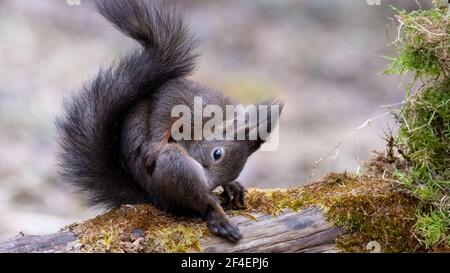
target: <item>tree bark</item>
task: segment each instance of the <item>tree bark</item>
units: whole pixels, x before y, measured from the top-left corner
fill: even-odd
[[[239,243],[235,244],[230,243],[218,237],[210,237],[200,240],[201,248],[203,252],[211,253],[218,252],[230,253],[261,252],[338,252],[333,243],[338,236],[346,233],[346,231],[332,226],[325,218],[323,212],[320,208],[314,207],[298,212],[293,212],[286,209],[283,213],[276,217],[270,215],[256,214],[256,220],[251,220],[242,216],[236,216],[231,218],[234,223],[237,223],[244,237]],[[21,234],[0,244],[0,252],[30,253],[41,252],[77,252],[77,236],[69,231],[63,230],[54,234],[38,236],[39,235],[27,235]]]

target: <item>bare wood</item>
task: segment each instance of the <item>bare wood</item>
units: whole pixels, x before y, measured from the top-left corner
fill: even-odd
[[[345,234],[344,230],[331,226],[324,217],[323,211],[319,208],[310,208],[299,212],[285,211],[276,218],[270,215],[256,214],[256,221],[242,216],[238,216],[232,217],[232,221],[237,223],[244,235],[244,239],[237,244],[229,243],[220,238],[212,237],[201,240],[201,247],[204,252],[225,252],[229,253],[234,252],[336,252],[334,245],[334,240],[341,234]],[[77,239],[75,235],[68,231],[62,231],[57,233],[43,236],[24,235],[22,234],[18,236],[0,244],[0,252],[77,252]]]
[[[299,212],[292,212],[286,211],[277,217],[261,214],[257,215],[257,221],[251,220],[241,216],[232,218],[238,225],[245,238],[238,244],[233,244],[216,237],[200,241],[204,252],[278,252],[335,252],[334,241],[338,235],[345,233],[343,229],[332,227],[326,220],[320,208],[310,208]]]
[[[66,231],[62,231],[57,233],[46,235],[41,236],[35,235],[28,235],[20,234],[17,236],[0,244],[0,253],[23,253],[46,252],[68,252],[72,249],[71,244],[75,242],[77,238],[73,233]]]

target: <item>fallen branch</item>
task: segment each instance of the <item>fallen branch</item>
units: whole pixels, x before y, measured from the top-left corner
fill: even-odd
[[[229,243],[222,239],[217,237],[208,237],[200,241],[200,245],[203,252],[306,252],[336,252],[337,250],[334,246],[334,241],[337,236],[345,233],[343,229],[332,227],[325,218],[322,210],[318,207],[306,209],[300,212],[293,212],[285,211],[277,217],[265,214],[256,214],[256,220],[248,218],[244,216],[235,216],[231,218],[233,222],[237,223],[245,237],[242,241],[236,244]],[[14,238],[0,244],[0,252],[79,252],[79,242],[77,242],[78,237],[71,231],[65,230],[54,234],[39,236],[27,235],[21,234]]]
[[[416,214],[417,200],[402,189],[401,185],[392,183],[381,177],[387,161],[381,158],[369,165],[375,175],[330,174],[318,182],[302,187],[268,190],[248,189],[245,209],[228,211],[231,220],[238,225],[245,239],[234,245],[211,234],[201,219],[181,217],[164,213],[150,205],[127,205],[109,211],[85,222],[73,224],[54,234],[42,236],[21,235],[0,244],[0,252],[167,252],[362,252],[370,251],[369,246],[377,246],[377,251],[388,252],[415,252],[422,246],[413,230]]]

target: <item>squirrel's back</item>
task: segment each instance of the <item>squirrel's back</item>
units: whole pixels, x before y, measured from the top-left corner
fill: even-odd
[[[192,39],[185,27],[181,16],[173,10],[157,6],[153,1],[135,0],[100,0],[96,2],[99,12],[117,28],[126,35],[138,41],[142,47],[123,58],[114,65],[102,70],[76,94],[66,102],[63,116],[58,119],[56,124],[60,135],[61,152],[60,156],[61,174],[64,179],[74,185],[81,191],[89,193],[89,200],[92,205],[115,206],[126,203],[148,202],[148,196],[134,180],[121,162],[120,139],[120,130],[128,111],[140,101],[155,93],[169,81],[182,78],[190,74],[194,68],[196,57]]]

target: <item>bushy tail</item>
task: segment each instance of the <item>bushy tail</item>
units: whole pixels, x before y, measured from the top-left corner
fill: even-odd
[[[173,10],[160,7],[150,0],[98,0],[97,5],[99,12],[122,32],[140,43],[142,48],[130,54],[111,67],[104,69],[76,95],[66,103],[64,116],[58,119],[56,124],[61,138],[61,150],[60,161],[62,178],[75,185],[80,191],[88,193],[90,204],[111,207],[126,203],[134,203],[147,201],[146,195],[132,178],[124,170],[120,161],[119,141],[121,120],[128,109],[141,99],[158,90],[160,86],[170,80],[186,76],[192,72],[196,58],[192,39],[183,23],[182,17]]]

